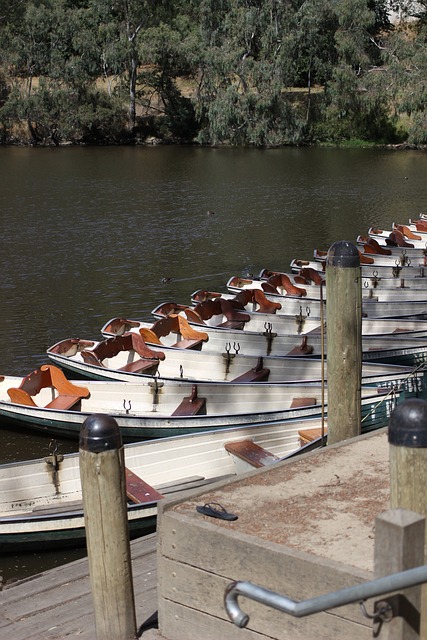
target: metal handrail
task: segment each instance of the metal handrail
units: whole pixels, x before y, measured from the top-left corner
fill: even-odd
[[[249,615],[243,612],[238,603],[238,596],[242,596],[296,617],[302,617],[385,594],[398,590],[420,585],[427,582],[427,564],[419,567],[393,574],[351,587],[303,601],[297,601],[246,581],[239,581],[230,583],[225,590],[224,601],[226,611],[232,622],[241,629],[249,623]]]

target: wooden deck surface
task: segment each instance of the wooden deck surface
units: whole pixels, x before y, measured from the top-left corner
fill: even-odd
[[[0,592],[0,638],[8,638],[12,640],[58,640],[74,638],[81,640],[96,640],[96,634],[87,558],[82,559],[56,568],[18,582]],[[157,580],[156,533],[131,542],[133,577],[135,594],[136,616],[139,633],[146,640],[162,640],[157,630],[146,628],[144,624],[157,614]]]

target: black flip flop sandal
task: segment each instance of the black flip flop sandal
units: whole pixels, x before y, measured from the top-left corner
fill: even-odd
[[[208,503],[202,506],[197,506],[196,508],[197,512],[207,516],[230,521],[233,521],[238,519],[237,515],[227,512],[225,508],[221,504],[213,502],[215,503]]]

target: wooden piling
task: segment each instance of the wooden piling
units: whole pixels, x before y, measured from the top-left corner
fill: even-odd
[[[97,640],[126,640],[137,639],[137,634],[126,501],[125,482],[124,451],[119,427],[114,419],[104,414],[95,414],[85,420],[80,434],[79,451],[80,466],[90,578],[95,617]]]
[[[379,578],[420,566],[424,563],[425,517],[405,509],[395,509],[377,516],[375,524],[375,541],[374,564],[375,578]],[[380,634],[381,640],[414,640],[419,639],[420,612],[421,598],[421,587],[417,586],[406,590],[398,595],[386,595],[382,600],[390,604],[394,614],[393,618],[382,625]],[[377,609],[379,604],[377,600]]]
[[[411,398],[396,407],[390,417],[388,438],[390,447],[390,503],[392,509],[402,508],[410,510],[427,518],[427,493],[425,488],[427,480],[427,402],[421,399]],[[427,638],[427,585],[423,585],[421,592],[421,628],[420,637]],[[427,557],[427,541],[425,533],[424,538],[424,564]]]
[[[326,304],[327,350],[328,418],[328,443],[333,444],[360,434],[361,428],[361,389],[362,345],[361,337],[362,317],[362,306],[360,260],[357,248],[351,242],[339,241],[330,247],[326,262],[326,283],[327,299]]]

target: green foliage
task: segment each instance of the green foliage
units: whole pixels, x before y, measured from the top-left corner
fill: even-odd
[[[391,29],[385,0],[127,0],[0,0],[0,116],[3,141],[12,140],[25,122],[32,144],[91,143],[128,142],[138,135],[154,135],[169,141],[195,141],[201,144],[268,146],[329,141],[334,143],[351,140],[392,142],[405,137],[412,144],[427,143],[426,102],[427,98],[426,1],[397,0],[404,15],[418,10],[420,19],[409,29]],[[397,130],[404,118],[405,134]]]

